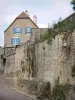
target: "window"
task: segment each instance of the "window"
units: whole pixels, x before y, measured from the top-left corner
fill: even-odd
[[[30,33],[31,33],[31,29],[33,28],[30,27],[25,27],[25,34]]]
[[[11,38],[11,45],[20,45],[20,38],[16,37],[12,37],[14,38]]]
[[[18,26],[16,29],[16,33],[20,33],[20,28]]]
[[[22,28],[18,27],[14,28],[13,29],[13,33],[16,34],[22,34]]]

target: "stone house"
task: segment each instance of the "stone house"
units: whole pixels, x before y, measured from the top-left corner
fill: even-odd
[[[18,45],[22,44],[26,42],[30,39],[30,35],[32,28],[38,28],[37,23],[37,18],[34,14],[33,20],[31,19],[29,15],[27,10],[24,12],[23,12],[17,17],[15,19],[4,32],[4,47],[8,47],[16,45]]]
[[[20,71],[23,72],[23,75],[25,79],[37,78],[36,79],[37,81],[41,81],[48,82],[48,81],[50,82],[52,87],[53,87],[56,81],[59,81],[60,84],[64,84],[68,83],[74,85],[75,83],[75,74],[72,75],[72,67],[75,66],[75,31],[74,31],[67,37],[66,46],[63,42],[63,34],[60,34],[56,35],[55,39],[52,39],[52,44],[47,44],[47,41],[42,42],[38,42],[39,39],[40,41],[40,34],[43,32],[47,31],[47,29],[37,29],[39,28],[35,26],[33,30],[32,28],[32,34],[24,34],[24,33],[18,36],[23,40],[21,40],[20,42],[21,44],[16,47],[9,47],[9,52],[7,47],[6,46],[11,46],[10,41],[4,43],[8,44],[6,45],[5,46],[6,52],[5,51],[6,59],[6,64],[5,73],[8,73]],[[8,38],[7,34],[7,30],[10,30],[8,29],[7,28],[5,35],[5,39]],[[26,37],[22,39],[21,37],[21,35],[26,36]],[[71,19],[72,16],[72,14],[70,18],[69,16],[66,20]],[[74,16],[75,16],[75,12],[73,15]],[[23,39],[27,39],[25,40],[24,41]],[[10,40],[12,38],[11,36]],[[12,27],[11,30],[13,29]],[[17,33],[16,35],[18,35]],[[13,36],[15,36],[14,34]],[[22,26],[22,23],[21,24]],[[7,53],[8,52],[8,55]]]

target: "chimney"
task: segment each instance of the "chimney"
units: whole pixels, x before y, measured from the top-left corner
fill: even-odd
[[[25,12],[29,17],[29,14],[27,10]]]
[[[33,17],[34,24],[35,23],[37,26],[37,18],[35,14]]]

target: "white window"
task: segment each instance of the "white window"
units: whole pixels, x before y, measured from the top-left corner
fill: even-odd
[[[14,38],[11,38],[11,45],[20,45],[20,38],[16,37],[12,37]]]
[[[20,28],[18,26],[16,29],[16,33],[20,33]]]
[[[13,33],[16,34],[22,34],[22,28],[18,27],[14,27],[16,28],[13,28]]]
[[[25,34],[30,33],[31,33],[31,29],[33,28],[30,27],[25,27]]]

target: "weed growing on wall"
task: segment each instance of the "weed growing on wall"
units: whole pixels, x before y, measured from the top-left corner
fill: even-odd
[[[66,100],[66,94],[68,93],[71,86],[72,85],[67,84],[63,85],[64,84],[55,84],[54,88],[53,89],[52,96],[52,100]]]
[[[63,40],[67,40],[68,35],[71,33],[72,33],[72,32],[75,28],[75,19],[71,20],[73,19],[68,19],[70,20],[58,21],[58,23],[53,25],[53,28],[47,28],[49,29],[45,32],[41,33],[40,38],[40,42],[42,42],[46,40],[47,40],[48,45],[49,44],[52,43],[52,38],[55,38],[56,35],[59,34],[63,33],[64,37]]]

